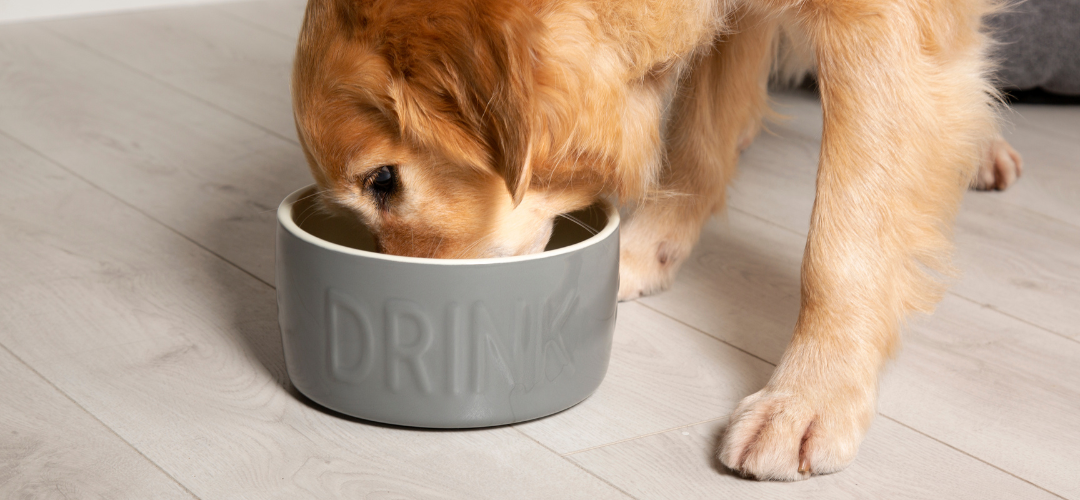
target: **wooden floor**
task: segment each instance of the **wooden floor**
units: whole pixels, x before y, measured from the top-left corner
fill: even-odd
[[[410,498],[500,499],[700,498],[1080,498],[1080,107],[1015,106],[1007,136],[1028,160],[1025,177],[1006,193],[968,193],[956,230],[957,260],[964,273],[933,316],[915,319],[905,330],[905,348],[884,379],[878,416],[854,465],[840,473],[791,484],[762,484],[730,475],[711,457],[729,413],[741,398],[763,386],[790,335],[798,307],[799,269],[811,204],[821,128],[819,102],[807,94],[777,95],[777,109],[793,118],[773,126],[745,153],[728,212],[711,223],[671,292],[620,306],[611,370],[597,394],[573,409],[539,421],[487,430],[435,432],[374,425],[329,414],[300,398],[287,381],[277,327],[273,265],[274,207],[287,193],[311,182],[291,122],[288,77],[303,1],[266,0],[0,26],[0,498]]]

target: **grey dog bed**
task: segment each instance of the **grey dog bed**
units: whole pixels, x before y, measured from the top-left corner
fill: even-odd
[[[1080,95],[1080,0],[1026,0],[1015,4],[990,19],[988,23],[998,44],[994,53],[999,65],[997,75],[999,87],[1020,90],[1039,89],[1059,94]]]

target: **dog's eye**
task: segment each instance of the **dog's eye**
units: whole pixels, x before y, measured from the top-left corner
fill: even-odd
[[[377,204],[381,209],[385,209],[391,195],[395,192],[397,187],[395,170],[393,166],[386,165],[380,168],[368,178],[366,183]]]
[[[384,191],[392,189],[394,181],[394,172],[390,166],[382,166],[376,173],[372,175],[371,187],[375,190],[380,191]]]

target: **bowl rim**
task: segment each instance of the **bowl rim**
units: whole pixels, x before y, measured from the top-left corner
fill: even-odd
[[[299,227],[291,217],[291,209],[304,193],[317,188],[315,183],[294,191],[284,198],[277,210],[278,225],[291,234],[309,244],[340,253],[381,260],[404,263],[459,266],[466,265],[480,265],[499,264],[539,260],[575,252],[605,240],[618,229],[620,222],[619,212],[609,200],[601,198],[598,202],[604,210],[608,218],[607,223],[600,231],[588,238],[575,244],[549,251],[517,256],[466,259],[445,259],[388,255],[349,247],[318,238]]]

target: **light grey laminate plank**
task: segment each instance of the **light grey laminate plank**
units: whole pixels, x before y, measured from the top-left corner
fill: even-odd
[[[962,275],[951,289],[953,293],[1080,343],[1080,226],[1075,226],[1018,206],[999,202],[993,198],[969,196],[958,218],[955,233],[956,250],[955,263]]]
[[[191,499],[195,497],[126,443],[31,370],[4,348],[0,346],[0,394],[3,400],[0,404],[0,498],[53,499],[69,498],[92,499]]]
[[[247,23],[210,5],[204,6],[133,12],[114,15],[77,18],[41,23],[40,26],[71,42],[215,106],[277,135],[286,141],[297,142],[290,97],[290,77],[296,41]]]
[[[306,6],[308,0],[261,0],[257,1],[249,1],[233,2],[217,5],[216,8],[250,24],[267,29],[291,40],[295,40],[298,35]]]
[[[892,421],[880,419],[871,429],[855,463],[842,472],[793,483],[763,483],[729,475],[711,455],[726,424],[726,420],[716,421],[570,455],[573,460],[640,499],[690,500],[723,498],[740,499],[863,499],[867,498],[940,499],[1049,499],[1058,497],[918,434]]]
[[[1062,106],[1021,104],[1012,106],[1005,116],[1010,122],[1004,127],[1003,135],[1024,158],[1024,173],[1018,182],[1005,191],[985,198],[997,199],[1006,204],[1018,206],[1059,220],[1080,227],[1080,131],[1080,111],[1076,105]]]
[[[1066,498],[1080,498],[1080,428],[1074,424],[1080,408],[1080,344],[1046,332],[972,302],[948,295],[933,316],[918,318],[904,334],[904,348],[881,382],[880,413]]]
[[[0,34],[0,129],[214,252],[234,262],[266,282],[273,282],[275,207],[290,192],[312,182],[303,155],[297,145],[135,71],[63,39],[35,24],[7,26]]]

